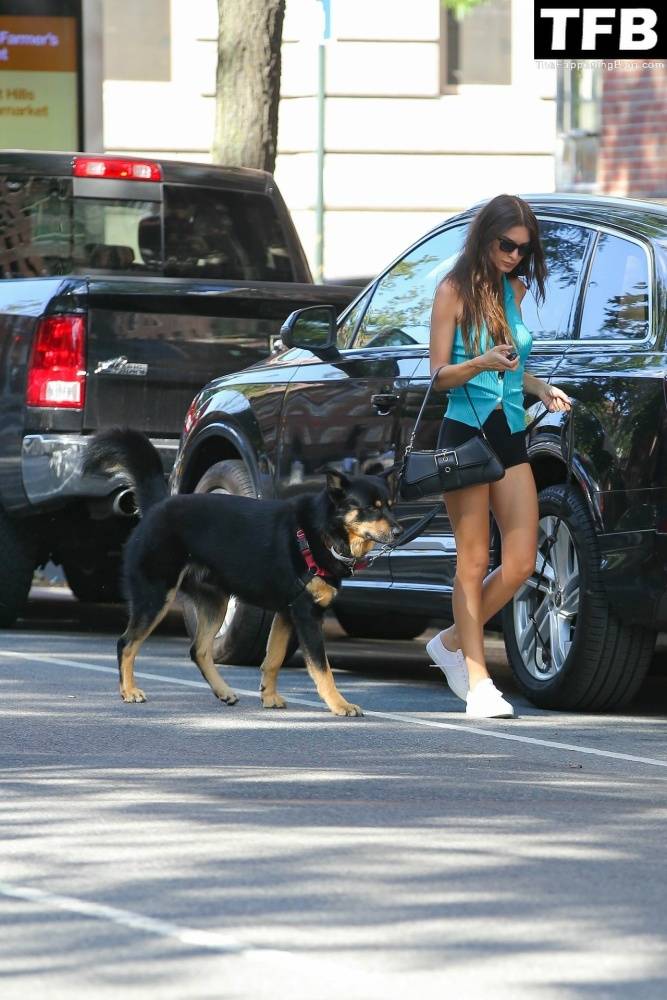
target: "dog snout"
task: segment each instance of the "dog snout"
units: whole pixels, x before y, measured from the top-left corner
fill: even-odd
[[[397,522],[391,522],[391,533],[393,538],[397,538],[403,533],[403,529],[402,525]]]

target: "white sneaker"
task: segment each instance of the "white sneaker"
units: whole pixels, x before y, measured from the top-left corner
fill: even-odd
[[[466,700],[466,713],[468,717],[480,719],[489,718],[513,718],[515,713],[511,704],[505,700],[493,683],[490,677],[477,683],[473,689],[468,692]]]
[[[469,690],[468,673],[466,662],[461,649],[452,652],[445,647],[438,633],[426,645],[426,651],[438,667],[443,671],[449,687],[458,698],[465,701]]]

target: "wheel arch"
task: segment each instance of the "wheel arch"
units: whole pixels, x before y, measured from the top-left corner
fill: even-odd
[[[242,432],[230,425],[216,422],[208,425],[198,433],[195,440],[189,443],[185,468],[180,478],[179,493],[191,493],[202,476],[213,464],[229,459],[241,460],[246,464],[254,485],[258,499],[266,492],[262,489],[262,479],[254,450]]]
[[[528,448],[529,461],[534,475],[538,493],[546,487],[565,483],[567,479],[567,465],[558,442],[543,441],[538,444]],[[585,467],[575,454],[573,459],[572,470],[573,482],[579,489],[586,502],[597,531],[603,532],[604,528],[602,513],[598,498],[598,492],[586,471]]]

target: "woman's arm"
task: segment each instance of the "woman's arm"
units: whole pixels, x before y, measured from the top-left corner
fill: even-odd
[[[524,372],[523,381],[523,387],[526,393],[537,397],[541,399],[547,387],[547,383],[543,380],[527,372]]]
[[[550,412],[561,411],[568,411],[571,406],[571,401],[565,392],[558,387],[550,384],[539,378],[524,371],[523,382],[523,388],[528,394],[538,397]]]
[[[457,321],[458,295],[453,284],[445,279],[439,286],[435,294],[431,316],[430,339],[430,370],[432,375],[438,368],[442,367],[436,382],[436,389],[446,389],[462,385],[481,372],[487,370],[514,370],[518,365],[518,359],[511,362],[506,357],[513,349],[511,345],[498,345],[481,355],[457,364],[451,364],[451,355]]]

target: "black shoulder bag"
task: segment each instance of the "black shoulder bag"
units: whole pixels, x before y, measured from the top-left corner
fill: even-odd
[[[505,475],[504,465],[490,444],[466,386],[463,387],[480,428],[481,436],[476,435],[456,448],[437,449],[429,451],[414,451],[413,447],[418,427],[439,372],[439,367],[434,374],[426,392],[409,441],[404,453],[402,467],[399,475],[398,490],[402,499],[412,499],[455,490],[477,484],[496,482]]]

